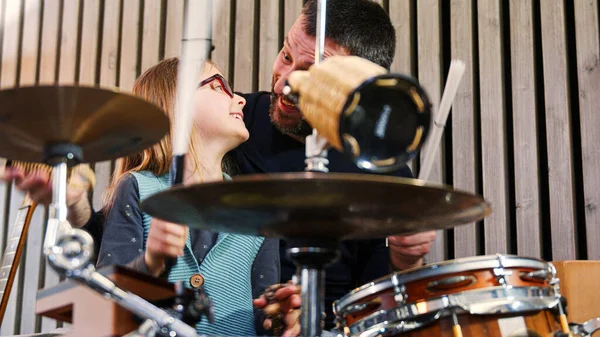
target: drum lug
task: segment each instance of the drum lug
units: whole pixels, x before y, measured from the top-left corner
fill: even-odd
[[[511,271],[507,271],[502,267],[500,268],[495,268],[494,267],[493,272],[496,277],[496,278],[500,285],[504,287],[508,287],[509,285],[508,280],[507,282],[506,276],[510,276],[514,273]]]
[[[405,302],[407,298],[406,290],[406,286],[404,284],[400,284],[397,274],[392,275],[392,282],[394,290],[394,299],[398,304],[402,303],[406,303]]]

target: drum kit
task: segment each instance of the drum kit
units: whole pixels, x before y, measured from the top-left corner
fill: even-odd
[[[382,176],[326,173],[326,150],[315,141],[323,143],[316,132],[307,139],[307,162],[312,169],[307,172],[235,177],[232,182],[216,182],[187,186],[178,186],[151,196],[142,203],[142,209],[154,217],[200,229],[280,238],[288,241],[288,255],[297,265],[302,298],[301,318],[302,336],[321,336],[325,268],[339,257],[338,244],[344,240],[379,238],[428,230],[446,229],[462,224],[481,220],[491,212],[482,197],[444,187],[430,185],[421,180]],[[195,330],[174,315],[119,287],[95,270],[91,261],[94,242],[86,231],[71,228],[66,219],[66,177],[68,167],[81,163],[114,159],[137,152],[159,141],[169,131],[169,120],[157,107],[129,95],[96,88],[77,86],[38,86],[0,91],[0,156],[13,160],[44,163],[53,166],[53,194],[43,251],[53,268],[69,278],[85,284],[140,317],[144,322],[137,333],[143,335],[198,336]],[[515,256],[495,255],[452,260],[394,273],[355,289],[334,303],[337,334],[345,336],[550,336],[589,335],[600,327],[598,319],[569,327],[565,314],[565,304],[553,264],[540,260]],[[321,61],[324,35],[324,8],[319,3],[317,61]],[[360,156],[363,169],[368,158],[364,154]],[[365,140],[356,137],[358,146]],[[376,160],[371,167],[378,167]]]

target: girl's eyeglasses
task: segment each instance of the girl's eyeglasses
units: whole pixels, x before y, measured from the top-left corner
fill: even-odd
[[[218,81],[221,87],[226,94],[231,98],[233,98],[234,94],[232,89],[225,78],[221,75],[220,74],[216,74],[204,80],[199,83],[198,88],[200,88],[215,81]]]

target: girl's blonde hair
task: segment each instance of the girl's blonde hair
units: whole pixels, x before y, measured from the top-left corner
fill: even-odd
[[[154,104],[163,110],[171,122],[171,130],[157,144],[138,153],[117,159],[111,182],[104,196],[104,202],[109,209],[114,202],[116,188],[127,173],[147,170],[158,176],[168,173],[171,165],[172,151],[171,134],[173,126],[173,120],[176,96],[177,78],[179,62],[178,58],[170,58],[162,61],[145,71],[135,82],[132,89],[132,94]],[[194,159],[193,172],[198,173],[197,151],[199,147],[195,140],[198,137],[191,137],[188,154]],[[207,61],[206,67],[216,67],[212,62]],[[194,125],[191,132],[194,133],[196,126]]]

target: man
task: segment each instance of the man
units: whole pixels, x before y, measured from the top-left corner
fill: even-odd
[[[305,150],[304,139],[312,130],[293,103],[285,98],[282,92],[287,78],[292,71],[308,69],[314,62],[317,0],[309,0],[305,5],[301,15],[290,29],[273,68],[272,92],[262,92],[245,95],[247,102],[244,112],[244,119],[251,138],[232,153],[242,174],[286,172],[299,172],[305,169]],[[326,269],[326,329],[333,327],[332,302],[356,287],[390,273],[390,262],[394,269],[401,270],[422,265],[425,254],[429,251],[436,232],[428,232],[411,236],[389,237],[390,249],[386,249],[384,240],[373,240],[345,242],[340,247],[342,256],[338,262]],[[387,14],[378,4],[368,0],[328,0],[327,7],[326,36],[324,58],[335,55],[356,55],[367,59],[389,70],[395,51],[395,30]],[[330,172],[364,173],[342,154],[330,148],[328,155]],[[282,262],[282,281],[290,280],[295,272],[295,267],[285,254],[286,244],[282,239],[280,246],[280,255]],[[410,169],[406,166],[395,175],[412,178]],[[256,302],[262,307],[265,302]]]

